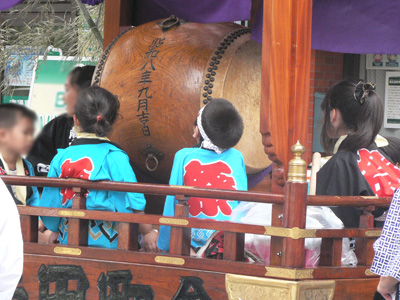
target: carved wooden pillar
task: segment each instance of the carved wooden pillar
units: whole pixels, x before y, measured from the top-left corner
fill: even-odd
[[[260,130],[265,151],[269,158],[274,163],[273,172],[272,192],[279,193],[284,193],[285,175],[290,157],[289,147],[299,139],[302,144],[306,146],[307,128],[307,113],[308,109],[311,50],[311,34],[312,0],[264,0],[262,74],[261,115]],[[271,265],[281,265],[282,238],[271,237]],[[282,219],[283,209],[282,205],[273,205],[272,212],[272,226],[282,226]]]
[[[285,181],[285,175],[291,155],[289,149],[298,139],[303,145],[307,145],[307,115],[309,98],[311,47],[312,0],[270,0],[264,2],[262,74],[261,128],[260,128],[266,153],[274,164],[272,192],[283,193],[283,188]]]
[[[104,32],[104,49],[118,36],[120,32],[120,28],[124,26],[131,26],[131,19],[133,12],[133,1],[129,0],[112,0],[110,1],[105,1],[105,9]]]

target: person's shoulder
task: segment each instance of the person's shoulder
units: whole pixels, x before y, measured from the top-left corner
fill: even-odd
[[[357,164],[357,155],[354,151],[340,151],[331,157],[321,168],[319,174],[324,174],[332,172],[333,170],[338,168],[341,169],[345,168],[346,169],[355,167]]]
[[[225,153],[230,156],[237,156],[243,158],[243,154],[241,153],[242,152],[234,148],[231,148],[227,150],[226,149]]]
[[[73,151],[74,151],[73,147],[68,147],[63,149],[61,148],[57,149],[57,154],[53,157],[52,162],[53,163],[58,161],[67,155]]]
[[[98,145],[102,145],[102,147],[104,147],[109,150],[107,154],[107,157],[112,157],[117,160],[120,159],[128,159],[129,161],[129,157],[125,151],[119,146],[115,144],[111,143],[103,143]]]
[[[186,161],[194,158],[198,158],[203,157],[202,151],[209,151],[199,148],[183,148],[176,152],[174,159],[174,164],[178,164],[182,162],[184,163]]]
[[[356,152],[350,151],[344,150],[346,151],[340,151],[334,155],[329,159],[327,163],[331,162],[332,163],[348,163],[354,160],[356,160],[357,156]]]
[[[195,153],[197,153],[202,152],[200,151],[205,149],[197,148],[183,148],[176,152],[175,157],[176,158],[189,156],[188,155]]]

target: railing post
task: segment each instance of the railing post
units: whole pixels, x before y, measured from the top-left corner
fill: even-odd
[[[373,245],[376,239],[368,238],[357,238],[356,241],[356,249],[355,249],[359,265],[364,265],[368,266],[372,264],[373,259],[374,255]],[[360,217],[360,228],[374,228],[374,217],[372,213],[376,208],[372,206],[370,207],[366,207],[362,208],[363,213]]]
[[[118,249],[122,250],[133,251],[137,251],[139,247],[138,246],[138,242],[139,228],[138,224],[131,223],[119,222],[118,229]]]
[[[305,148],[299,142],[290,148],[295,157],[289,163],[289,167],[288,180],[285,185],[284,203],[283,222],[283,227],[290,229],[296,227],[301,229],[305,229],[306,221],[307,199],[307,190],[308,186],[306,180],[306,162],[301,159],[301,155],[305,152]],[[297,239],[287,238],[283,238],[282,261],[281,265],[284,267],[291,267],[300,268],[304,267],[305,253],[305,249],[304,238]]]
[[[73,246],[88,246],[88,220],[69,218],[68,223],[68,245]],[[73,188],[74,194],[72,209],[86,209],[86,196],[87,190],[80,188]]]
[[[223,259],[225,260],[238,261],[243,261],[244,259],[244,253],[245,235],[244,233],[240,233],[225,231],[224,234],[224,254]]]
[[[22,215],[20,217],[21,225],[23,240],[24,242],[37,243],[38,241],[38,216]]]
[[[171,226],[170,245],[170,254],[177,255],[181,255],[188,256],[190,255],[191,233],[191,228],[183,227],[179,227]],[[189,207],[187,202],[188,198],[183,195],[175,195],[178,202],[175,206],[175,217],[180,217],[189,218]]]
[[[330,266],[339,267],[341,266],[342,248],[343,239],[341,238],[323,238],[321,244],[321,252],[319,265],[322,266]]]
[[[276,266],[280,266],[282,262],[282,256],[283,238],[279,237],[271,237],[270,259],[270,265]],[[283,205],[281,204],[272,204],[271,226],[278,227],[282,227],[283,225]]]

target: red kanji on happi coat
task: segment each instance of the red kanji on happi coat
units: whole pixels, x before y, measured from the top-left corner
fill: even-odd
[[[60,178],[72,178],[89,180],[92,170],[93,172],[94,166],[92,160],[87,157],[82,158],[76,161],[72,161],[69,159],[65,160],[61,166],[61,173]],[[75,194],[72,188],[64,188],[60,191],[63,196],[62,204],[64,205],[67,201],[72,199]]]
[[[208,164],[203,164],[197,160],[191,160],[185,167],[184,184],[187,186],[214,188],[232,190],[237,190],[235,179],[232,175],[232,171],[229,165],[222,161]],[[214,217],[221,213],[227,216],[231,215],[232,211],[232,208],[227,200],[198,198],[191,198],[188,202],[190,215],[195,217],[202,213],[206,216],[210,217]]]

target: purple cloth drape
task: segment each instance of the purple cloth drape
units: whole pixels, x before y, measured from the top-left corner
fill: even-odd
[[[337,52],[367,54],[381,53],[400,54],[400,35],[398,31],[400,27],[400,0],[334,0],[313,0],[312,49]]]
[[[263,23],[263,1],[261,1],[257,10],[257,12],[254,23],[253,23],[251,39],[257,42],[262,43],[262,39]]]
[[[0,3],[0,11],[5,10],[7,10],[16,5],[22,2],[24,0],[1,0]]]
[[[145,0],[135,0],[134,25],[138,25],[161,18],[165,18],[174,15],[184,20],[189,21],[203,23],[224,22],[246,20],[250,19],[251,13],[251,0]]]
[[[367,53],[376,54],[380,53],[391,54],[400,54],[400,36],[397,31],[400,27],[400,0],[313,0],[312,49],[361,54]],[[133,22],[136,26],[147,22],[175,15],[180,18],[187,21],[206,23],[246,20],[250,19],[252,0],[247,0],[133,0]],[[252,39],[258,42],[262,41],[262,23],[263,15],[261,2],[253,28]],[[0,0],[0,10],[4,10],[23,2],[20,0]]]
[[[312,32],[312,49],[346,53],[371,54],[377,54],[381,53],[390,54],[400,54],[400,35],[396,32],[400,26],[400,0],[328,0],[313,0],[313,7]],[[262,12],[260,6],[253,28],[252,39],[258,42],[262,43]]]

